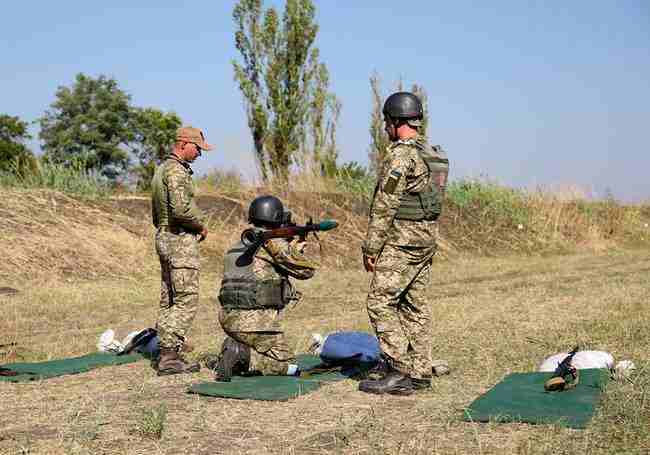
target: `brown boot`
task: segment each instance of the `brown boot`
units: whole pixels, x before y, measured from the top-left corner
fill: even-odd
[[[160,358],[158,364],[158,376],[188,373],[192,373],[200,371],[200,365],[197,363],[186,363],[178,354],[177,350],[173,348],[160,348]]]

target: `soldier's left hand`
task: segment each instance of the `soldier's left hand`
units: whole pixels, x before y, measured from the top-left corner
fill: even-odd
[[[293,244],[296,249],[299,253],[304,254],[306,246],[307,246],[307,242],[305,241],[300,240],[296,240]]]
[[[371,273],[375,271],[376,257],[372,256],[368,256],[364,254],[363,257],[363,264],[366,271]]]
[[[199,243],[203,241],[207,237],[208,233],[208,230],[205,226],[202,231],[199,234],[199,240],[198,238]]]

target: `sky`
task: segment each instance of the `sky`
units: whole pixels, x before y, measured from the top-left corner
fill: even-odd
[[[597,198],[608,194],[627,202],[650,201],[650,3],[644,0],[548,2],[504,0],[490,2],[459,0],[454,2],[361,0],[315,0],[319,30],[316,45],[331,74],[331,89],[342,102],[338,139],[340,161],[367,162],[369,116],[372,106],[369,78],[376,71],[387,94],[401,78],[406,88],[416,82],[427,91],[430,114],[429,137],[432,143],[442,145],[450,157],[450,179],[484,178],[517,188],[571,188]],[[232,0],[171,2],[161,1],[68,2],[9,2],[3,6],[4,25],[0,30],[0,112],[31,122],[39,118],[53,101],[57,86],[70,86],[79,71],[94,77],[104,74],[115,78],[123,90],[130,94],[134,105],[176,112],[187,123],[201,128],[217,150],[200,158],[195,167],[199,174],[218,168],[256,175],[252,146],[241,95],[234,80],[231,60],[238,58],[233,39]],[[282,9],[285,2],[265,0],[264,5]],[[37,137],[39,127],[32,125],[31,133]],[[29,144],[38,151],[37,139]]]

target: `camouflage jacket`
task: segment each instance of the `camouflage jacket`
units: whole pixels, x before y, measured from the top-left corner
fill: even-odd
[[[155,227],[169,227],[181,231],[197,233],[204,229],[205,216],[194,203],[194,185],[192,181],[192,171],[189,164],[172,154],[157,168],[152,181],[152,220]]]
[[[305,280],[311,278],[319,267],[319,262],[308,257],[316,257],[305,250],[309,249],[314,245],[309,243],[299,244],[282,239],[271,239],[260,249],[253,260],[253,269],[257,280],[265,280],[280,275],[301,280]],[[282,332],[281,321],[282,312],[274,308],[265,309],[243,310],[237,309],[229,310],[221,308],[219,318],[221,324],[225,331],[240,332],[255,332],[259,331]],[[292,300],[295,302],[300,301],[301,293],[295,291]]]
[[[386,244],[402,247],[418,247],[435,251],[437,228],[437,221],[414,221],[395,219],[395,215],[400,205],[400,199],[405,193],[422,191],[432,178],[440,191],[444,192],[448,170],[448,162],[446,156],[440,147],[430,147],[424,137],[418,136],[412,139],[396,141],[389,145],[386,155],[382,164],[370,209],[368,228],[365,240],[362,246],[363,253],[369,256],[377,256]],[[419,153],[418,148],[429,151],[436,156],[443,165],[440,169],[432,170],[432,175]],[[423,256],[430,257],[432,253],[425,251]]]

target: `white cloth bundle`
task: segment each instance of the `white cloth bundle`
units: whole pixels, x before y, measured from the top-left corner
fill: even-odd
[[[574,356],[572,360],[572,365],[577,369],[604,368],[621,372],[635,369],[635,365],[632,361],[626,360],[618,362],[615,367],[613,356],[610,353],[602,351],[578,351]],[[567,352],[555,354],[545,359],[538,367],[538,372],[554,372],[557,367],[568,354]]]
[[[97,347],[100,352],[104,352],[119,353],[124,349],[124,345],[120,342],[115,339],[115,333],[113,329],[109,329],[102,333],[98,340]]]
[[[97,349],[101,352],[108,352],[116,354],[122,352],[135,336],[142,332],[140,331],[134,331],[128,334],[121,342],[115,339],[115,333],[113,329],[107,329],[99,338],[97,345]],[[154,337],[150,342],[143,346],[139,346],[135,351],[147,354],[157,354],[158,348],[158,338]]]

